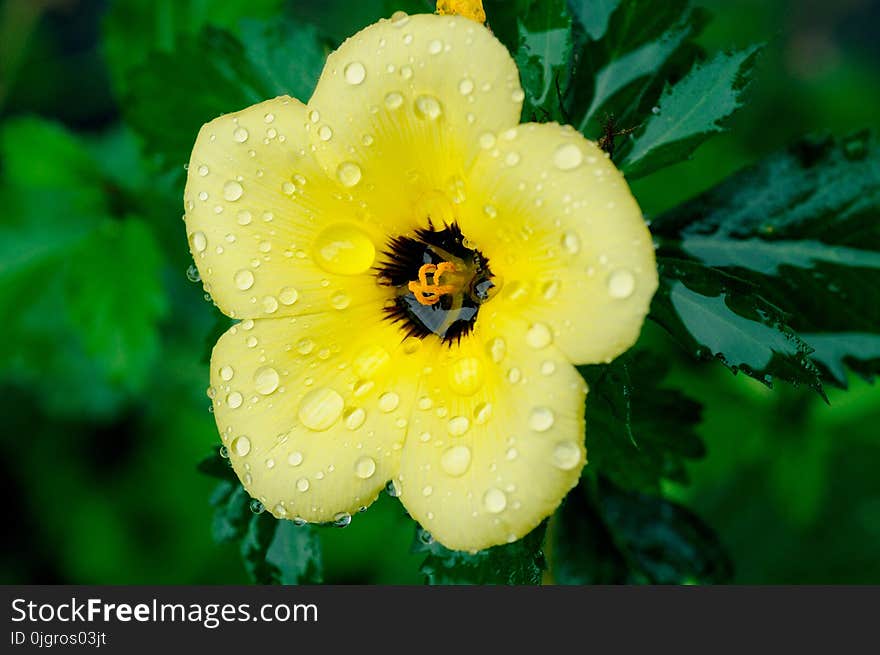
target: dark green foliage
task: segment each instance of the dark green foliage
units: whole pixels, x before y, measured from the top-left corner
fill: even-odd
[[[307,525],[297,526],[291,521],[276,519],[266,512],[252,515],[247,531],[241,543],[241,554],[246,569],[254,581],[261,584],[304,584],[321,583],[323,575],[320,546],[314,528]]]
[[[438,585],[478,584],[483,585],[540,585],[546,565],[542,549],[546,526],[546,521],[520,540],[510,544],[496,546],[474,553],[449,550],[434,540],[432,536],[418,526],[412,552],[428,554],[421,567],[421,571],[426,577],[427,584]]]

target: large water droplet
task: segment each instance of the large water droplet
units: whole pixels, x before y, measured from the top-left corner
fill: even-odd
[[[248,130],[242,127],[236,128],[233,133],[233,137],[236,142],[243,143],[247,141],[249,137]]]
[[[488,512],[495,514],[502,512],[507,507],[507,498],[503,491],[494,487],[487,490],[483,498],[483,505]]]
[[[296,485],[297,489],[301,492],[305,492],[309,490],[310,484],[308,478],[301,478],[297,480]]]
[[[399,395],[394,392],[386,392],[379,397],[378,403],[380,410],[387,413],[393,411],[398,407],[400,400]]]
[[[440,462],[442,470],[447,474],[453,477],[457,477],[462,475],[469,469],[472,455],[469,447],[462,445],[456,445],[445,450],[441,456]]]
[[[347,308],[350,305],[351,299],[346,293],[340,291],[333,294],[330,300],[333,307],[338,310],[342,310]]]
[[[348,161],[340,164],[337,168],[337,177],[342,185],[346,187],[352,187],[356,185],[361,181],[362,173],[360,166],[354,162]]]
[[[463,416],[455,416],[448,421],[447,429],[450,434],[454,436],[460,436],[466,433],[470,426],[470,422],[468,418]]]
[[[228,394],[226,401],[228,406],[232,409],[237,409],[242,405],[243,401],[243,395],[239,392],[235,391]]]
[[[612,272],[609,276],[607,283],[608,293],[612,298],[621,299],[625,299],[632,295],[635,288],[636,281],[634,276],[628,269],[619,269]]]
[[[397,109],[403,104],[403,97],[401,93],[395,92],[390,92],[385,96],[384,101],[387,108],[392,110]]]
[[[454,392],[464,396],[470,396],[477,392],[483,385],[484,372],[484,368],[481,360],[475,357],[466,357],[458,360],[451,365],[448,369],[448,380],[450,387]]]
[[[227,366],[223,366],[219,369],[219,373],[222,380],[227,381],[231,380],[234,375],[234,370],[231,366],[225,365]]]
[[[366,70],[363,64],[358,61],[353,61],[346,65],[343,72],[345,80],[348,84],[354,85],[358,85],[362,83],[366,76]]]
[[[250,439],[246,436],[241,436],[232,441],[232,447],[233,451],[236,455],[244,457],[251,451],[251,444]]]
[[[368,456],[361,456],[355,463],[355,472],[356,476],[362,479],[367,479],[373,476],[376,470],[376,463],[374,459]]]
[[[331,127],[324,125],[319,128],[318,133],[319,138],[323,141],[329,141],[332,137],[333,133]]]
[[[537,432],[544,432],[548,430],[553,426],[555,419],[553,411],[546,407],[540,406],[532,409],[528,420],[530,428]]]
[[[333,426],[339,419],[342,413],[344,402],[342,396],[334,389],[323,387],[310,391],[302,398],[298,411],[298,416],[303,425],[314,431],[324,431]]]
[[[346,223],[340,223],[329,226],[317,237],[313,246],[314,259],[319,266],[330,273],[346,275],[354,275],[362,273],[369,269],[374,262],[376,250],[371,238],[358,226]]]
[[[366,413],[364,409],[359,407],[348,409],[344,416],[344,421],[348,429],[355,430],[362,426],[366,418]]]
[[[531,325],[526,333],[526,341],[529,346],[536,349],[541,349],[547,347],[552,342],[553,338],[551,330],[546,324],[538,322]]]
[[[280,292],[278,298],[282,304],[289,306],[294,304],[298,298],[298,292],[295,288],[291,287],[283,287]]]
[[[239,200],[243,194],[243,187],[239,182],[232,180],[225,182],[223,189],[223,196],[225,200],[232,202]]]
[[[192,248],[195,252],[200,253],[204,251],[207,247],[207,239],[205,234],[200,231],[196,231],[191,236],[191,242]]]
[[[254,374],[254,383],[256,391],[263,395],[270,395],[277,389],[280,383],[280,378],[277,370],[269,366],[265,366],[257,369]]]
[[[565,143],[557,148],[553,156],[553,162],[555,166],[561,170],[571,170],[580,166],[583,161],[583,154],[580,148],[574,143]]]
[[[297,467],[302,464],[303,460],[303,454],[297,451],[289,453],[287,460],[288,464],[293,467]]]
[[[352,516],[346,512],[335,514],[333,522],[334,527],[343,528],[347,527],[352,521]]]
[[[580,450],[577,444],[571,441],[565,441],[557,444],[554,449],[552,457],[555,466],[563,470],[570,470],[577,466],[580,461]]]
[[[437,120],[442,114],[443,110],[440,101],[435,97],[431,95],[419,95],[415,101],[415,113],[420,118],[428,120]]]
[[[234,278],[235,287],[243,291],[250,289],[254,285],[255,279],[253,272],[247,269],[241,269],[235,273]]]

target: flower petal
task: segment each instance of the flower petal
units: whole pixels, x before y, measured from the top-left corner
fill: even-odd
[[[466,201],[459,213],[462,231],[489,258],[492,269],[505,283],[492,311],[515,313],[530,323],[540,323],[549,327],[549,336],[574,364],[609,361],[635,343],[658,282],[652,239],[639,208],[624,179],[605,153],[570,127],[529,123],[501,133],[496,139],[484,141],[487,147],[471,171]]]
[[[403,454],[399,479],[402,502],[413,517],[443,545],[458,550],[476,550],[522,538],[557,507],[566,493],[576,484],[585,461],[584,436],[584,404],[586,384],[553,344],[537,349],[529,345],[528,326],[515,319],[507,321],[499,319],[478,325],[477,333],[464,339],[460,350],[445,348],[433,359],[433,370],[421,378],[417,409],[412,415]]]
[[[377,308],[350,310],[344,315],[324,314],[240,322],[221,337],[213,352],[211,364],[211,391],[216,421],[234,468],[248,492],[276,516],[319,522],[333,521],[339,513],[351,513],[370,504],[397,469],[408,416],[416,392],[413,383],[423,365],[407,343],[401,344],[399,331],[382,319]]]
[[[189,164],[185,195],[186,213],[185,218],[191,251],[205,286],[223,312],[237,318],[252,318],[310,313],[335,303],[375,302],[379,291],[372,276],[357,275],[369,269],[385,235],[360,220],[362,214],[353,204],[340,198],[338,184],[324,175],[307,146],[306,107],[298,101],[284,96],[215,119],[201,128]]]
[[[468,170],[479,150],[479,135],[518,124],[523,98],[517,68],[504,46],[484,26],[462,17],[427,15],[406,16],[401,13],[389,20],[381,20],[348,39],[329,58],[309,104],[312,141],[325,169],[366,203],[381,220],[409,220],[412,200],[431,190],[440,189],[455,193],[462,175]]]

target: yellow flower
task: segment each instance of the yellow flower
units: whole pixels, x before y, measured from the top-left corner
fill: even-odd
[[[207,290],[224,314],[242,320],[218,340],[211,360],[211,392],[217,424],[235,470],[248,491],[276,517],[316,522],[343,521],[375,499],[389,480],[409,513],[448,548],[474,550],[518,539],[550,514],[578,479],[586,458],[584,443],[584,383],[572,364],[609,361],[635,342],[658,281],[651,238],[625,181],[603,152],[569,126],[518,123],[524,96],[512,57],[484,26],[459,16],[396,14],[355,34],[330,55],[309,104],[283,96],[216,119],[201,129],[191,157],[185,194],[186,224],[191,250]]]

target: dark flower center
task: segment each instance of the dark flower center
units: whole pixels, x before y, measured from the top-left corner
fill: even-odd
[[[413,236],[393,237],[383,253],[384,262],[377,267],[380,283],[394,289],[394,295],[384,311],[391,322],[401,323],[406,335],[422,338],[434,333],[447,343],[458,342],[473,329],[480,305],[493,297],[497,289],[487,258],[478,250],[471,248],[456,222],[437,230],[429,220],[428,228],[416,230]]]

